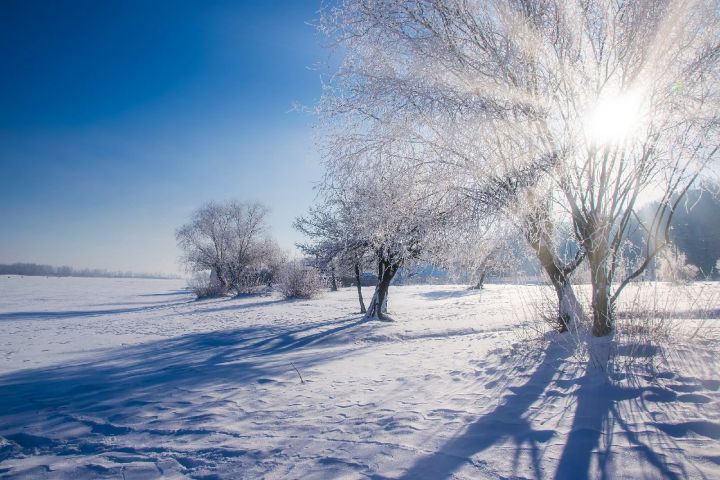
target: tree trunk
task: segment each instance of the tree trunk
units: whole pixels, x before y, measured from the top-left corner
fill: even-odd
[[[400,265],[392,264],[388,261],[380,261],[380,274],[378,283],[369,306],[364,317],[365,320],[376,319],[387,321],[392,321],[392,318],[387,315],[387,302],[389,286]]]
[[[331,265],[330,273],[331,271],[331,291],[338,291],[338,287],[335,272],[335,267]]]
[[[479,290],[484,288],[484,279],[486,275],[487,274],[483,271],[478,281],[475,285],[470,288],[470,290]]]
[[[559,330],[561,333],[569,330],[572,325],[576,325],[583,315],[582,309],[574,293],[570,280],[565,276],[550,277],[558,299],[558,312]]]
[[[535,251],[542,266],[549,278],[558,298],[558,331],[563,332],[568,331],[572,326],[577,324],[583,317],[582,308],[575,295],[569,277],[570,272],[565,271],[560,265],[560,260],[556,258],[554,251],[550,247],[550,241],[546,234],[543,233],[537,236],[528,235],[527,239]]]
[[[362,287],[361,283],[360,268],[358,263],[355,263],[354,268],[356,282],[357,288],[360,307],[360,313],[366,313],[366,309],[363,298],[362,291],[361,287]]]
[[[223,293],[227,292],[229,288],[223,270],[221,266],[215,266],[211,271],[210,277],[210,281],[213,282],[213,278],[217,282],[221,289]]]
[[[593,320],[592,335],[598,337],[609,335],[614,330],[614,305],[611,299],[610,291],[611,281],[608,275],[606,257],[603,246],[594,245],[597,251],[588,255],[591,273],[592,299]]]

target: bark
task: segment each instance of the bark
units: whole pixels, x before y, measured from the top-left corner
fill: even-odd
[[[373,319],[377,319],[387,321],[392,321],[392,318],[387,315],[387,304],[388,292],[390,284],[400,265],[392,262],[383,260],[379,262],[379,280],[374,294],[365,314],[364,319],[368,320]]]
[[[366,309],[363,298],[360,272],[360,267],[358,263],[355,263],[354,268],[356,282],[357,288],[360,307],[360,313],[366,313]]]
[[[606,260],[605,250],[602,245],[594,245],[596,252],[591,252],[588,256],[591,272],[593,322],[592,331],[593,336],[600,337],[608,335],[614,330],[614,313],[615,307],[610,294],[611,281],[608,275]]]

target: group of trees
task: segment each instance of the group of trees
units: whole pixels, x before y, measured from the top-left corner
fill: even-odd
[[[62,266],[58,267],[54,266],[32,263],[15,263],[11,264],[0,264],[0,275],[48,276],[67,277],[97,277],[120,278],[145,278],[160,279],[175,278],[177,277],[154,273],[139,273],[128,271],[109,271],[105,269],[79,269],[68,266]]]
[[[193,213],[191,221],[176,231],[176,239],[183,253],[182,260],[190,272],[210,272],[209,285],[198,285],[198,294],[203,295],[225,294],[232,292],[238,294],[251,292],[264,285],[271,283],[276,277],[281,266],[284,262],[284,256],[277,244],[269,235],[267,222],[268,208],[260,203],[247,203],[230,201],[224,203],[210,202],[199,208]]]
[[[441,264],[458,263],[457,252],[479,265],[492,251],[499,231],[514,227],[537,258],[557,294],[560,328],[575,328],[588,317],[574,295],[572,274],[582,262],[590,269],[592,334],[602,336],[613,332],[617,299],[627,284],[640,276],[671,243],[671,223],[687,192],[718,173],[720,13],[715,0],[562,1],[558,0],[345,0],[323,10],[320,28],[344,55],[340,68],[333,76],[318,107],[320,143],[326,169],[319,205],[296,223],[312,240],[302,248],[324,266],[354,269],[371,261],[378,269],[378,285],[365,316],[383,319],[389,284],[399,269],[419,258]],[[644,243],[628,262],[628,238],[639,233]]]

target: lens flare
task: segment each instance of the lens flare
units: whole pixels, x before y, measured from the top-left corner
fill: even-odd
[[[628,138],[639,125],[642,96],[636,93],[626,93],[621,95],[601,99],[587,114],[585,120],[585,131],[590,142],[596,146],[615,145],[622,142]]]

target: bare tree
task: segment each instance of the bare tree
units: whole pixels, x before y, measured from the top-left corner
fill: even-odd
[[[247,292],[256,287],[270,282],[274,274],[283,262],[283,256],[275,241],[268,234],[267,218],[268,208],[261,204],[231,201],[223,204],[212,202],[205,205],[194,212],[191,221],[177,230],[176,235],[178,244],[184,253],[183,261],[191,272],[212,271],[211,277],[219,283],[220,291],[225,293],[232,289],[239,293]]]
[[[228,272],[229,260],[231,255],[228,235],[229,225],[229,220],[222,205],[214,202],[210,202],[197,209],[193,214],[190,222],[177,229],[176,238],[179,246],[183,253],[182,261],[191,272],[210,270],[214,273],[220,287],[220,291],[224,293],[229,290]]]
[[[268,236],[267,216],[270,210],[265,205],[258,203],[247,203],[232,201],[226,205],[226,213],[228,217],[230,254],[228,269],[230,280],[237,293],[246,293],[258,286],[269,282],[272,271],[282,263],[280,250],[275,241]]]
[[[481,218],[477,219],[467,215],[456,215],[464,212],[453,212],[454,223],[439,234],[434,248],[435,258],[431,259],[433,264],[446,270],[455,280],[470,283],[470,290],[479,290],[484,288],[484,282],[488,274],[510,267],[510,259],[508,254],[510,240],[509,225],[501,223],[497,218]]]
[[[406,144],[393,142],[390,136],[383,136],[381,141],[367,144],[364,138],[356,137],[352,131],[341,131],[337,134],[325,136],[324,151],[326,174],[322,187],[324,194],[329,198],[337,199],[347,206],[347,222],[352,241],[373,253],[378,267],[378,283],[365,315],[366,319],[392,320],[386,312],[388,294],[390,285],[400,268],[421,255],[425,251],[428,238],[441,227],[450,209],[445,195],[427,180],[433,176],[431,170],[416,168],[411,176],[407,173],[409,153]],[[359,278],[359,268],[355,273]]]
[[[362,213],[353,211],[363,207],[353,203],[350,199],[342,197],[341,192],[336,191],[333,195],[326,198],[319,204],[310,208],[306,215],[297,219],[293,226],[308,237],[308,241],[296,245],[306,255],[312,259],[321,270],[329,271],[332,279],[333,290],[337,290],[335,275],[347,272],[355,276],[361,313],[365,314],[366,310],[362,294],[360,274],[362,267],[367,261],[369,250],[369,245],[365,237],[357,229],[359,222],[352,220]]]

